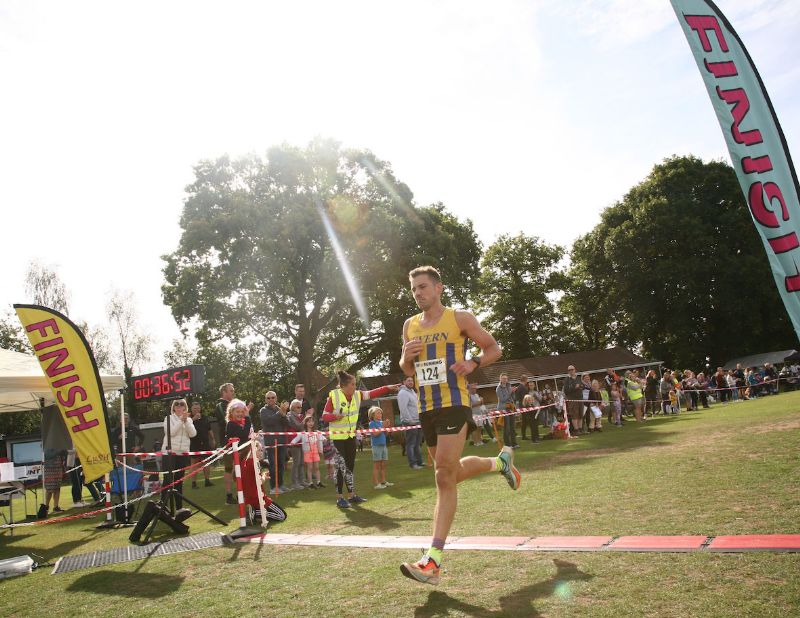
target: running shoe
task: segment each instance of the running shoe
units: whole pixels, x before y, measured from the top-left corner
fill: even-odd
[[[349,498],[349,502],[352,504],[358,504],[366,502],[367,500],[357,495],[355,495]]]
[[[378,483],[378,484],[374,486],[374,489],[378,490],[387,488],[386,487],[386,485],[382,483]]]
[[[383,483],[384,487],[389,487],[394,486],[394,483],[387,481],[386,481]]]
[[[419,582],[438,586],[440,574],[440,567],[436,565],[435,561],[425,555],[422,559],[415,563],[403,563],[400,568],[402,574],[409,578]]]
[[[351,506],[350,502],[346,499],[342,497],[343,498],[338,498],[336,503],[337,507],[344,509],[351,508]]]
[[[514,455],[513,450],[507,446],[504,446],[499,456],[500,459],[503,463],[503,468],[500,472],[505,478],[512,489],[516,491],[519,487],[521,482],[521,477],[517,468],[513,466]]]

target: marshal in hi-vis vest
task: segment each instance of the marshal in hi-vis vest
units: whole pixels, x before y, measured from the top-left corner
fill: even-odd
[[[361,400],[361,393],[358,389],[353,394],[352,399],[348,402],[346,396],[340,388],[329,392],[329,396],[333,406],[333,414],[343,415],[343,418],[337,421],[333,421],[329,422],[330,440],[342,440],[355,437],[359,415]]]
[[[412,317],[409,323],[407,334],[409,340],[418,339],[423,343],[422,350],[415,363],[415,382],[419,395],[419,406],[420,412],[456,406],[469,406],[469,396],[466,377],[458,375],[449,370],[452,365],[465,359],[467,347],[467,338],[463,336],[456,320],[454,308],[446,307],[439,321],[430,327],[422,327],[421,321],[423,314],[418,314]]]

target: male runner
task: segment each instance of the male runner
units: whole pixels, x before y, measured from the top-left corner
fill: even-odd
[[[401,564],[401,573],[417,581],[434,585],[438,584],[443,548],[455,515],[457,503],[457,484],[478,474],[495,471],[501,473],[514,491],[520,486],[520,474],[513,464],[513,451],[505,446],[498,457],[461,457],[467,435],[475,428],[465,376],[480,366],[485,366],[499,359],[502,351],[493,336],[484,329],[472,313],[443,306],[441,300],[443,286],[439,272],[431,266],[423,266],[409,272],[412,293],[422,313],[407,319],[403,328],[404,343],[400,365],[406,375],[414,376],[419,395],[421,428],[434,461],[437,496],[431,546],[418,562]],[[480,355],[465,359],[469,339],[481,349]]]

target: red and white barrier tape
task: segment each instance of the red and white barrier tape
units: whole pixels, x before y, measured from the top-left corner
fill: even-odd
[[[0,529],[52,524],[64,522],[82,518],[87,518],[99,514],[108,512],[120,506],[127,507],[127,505],[146,499],[173,487],[198,474],[206,467],[227,453],[227,449],[223,449],[217,452],[217,456],[210,458],[206,464],[187,474],[183,477],[167,485],[161,486],[156,490],[142,495],[136,498],[110,506],[106,506],[102,508],[77,514],[35,521],[0,525]],[[107,496],[110,495],[107,491]]]
[[[116,456],[121,457],[134,457],[157,456],[163,456],[170,453],[164,451],[160,451],[158,452],[141,452],[121,453],[117,453]],[[194,451],[184,452],[176,452],[171,454],[178,456],[192,456],[209,455],[217,453],[221,450],[223,450],[227,447],[220,447],[220,448],[213,450]]]
[[[414,429],[421,429],[421,424],[409,425],[394,426],[377,429],[356,429],[352,432],[343,430],[337,431],[288,432],[268,432],[258,431],[255,435],[266,436],[279,436],[294,437],[298,435],[308,435],[329,436],[337,434],[346,434],[353,433],[367,435],[385,433],[402,432]],[[524,408],[520,408],[508,411],[497,411],[478,416],[472,417],[480,421],[513,415],[519,415],[530,412],[537,412],[543,409],[558,406],[557,402],[540,406]],[[298,445],[280,444],[278,445],[268,445],[267,448],[272,448],[276,446],[300,446]]]

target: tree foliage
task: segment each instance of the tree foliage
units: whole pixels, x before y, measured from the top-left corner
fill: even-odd
[[[571,322],[588,343],[593,336],[599,341],[637,347],[648,357],[659,359],[672,366],[704,367],[708,356],[714,365],[744,354],[792,347],[797,342],[773,281],[768,261],[731,166],[721,162],[704,162],[692,156],[670,158],[655,167],[645,180],[630,190],[623,200],[603,212],[600,224],[574,244],[572,252],[571,285],[560,306],[567,322]]]
[[[401,324],[412,310],[406,272],[424,260],[444,267],[455,287],[451,288],[454,300],[465,299],[476,274],[480,248],[470,222],[461,223],[440,205],[417,209],[410,189],[395,178],[390,166],[367,151],[345,150],[333,141],[317,140],[304,149],[285,145],[269,149],[266,160],[254,155],[235,160],[224,157],[197,165],[181,221],[183,231],[177,251],[165,257],[163,296],[180,325],[196,319],[198,340],[205,343],[226,339],[235,342],[252,335],[267,346],[268,353],[297,368],[297,379],[318,389],[325,386],[315,382],[315,369],[346,364],[351,371],[377,364],[387,364],[399,356]],[[329,219],[369,312],[367,321],[361,319],[322,219]]]
[[[516,236],[501,235],[487,250],[481,261],[481,271],[475,305],[476,309],[484,315],[484,324],[502,346],[504,359],[516,359],[550,353],[554,343],[555,307],[552,294],[564,288],[565,279],[558,265],[564,255],[564,249],[556,245],[549,245],[536,237],[520,234]]]

